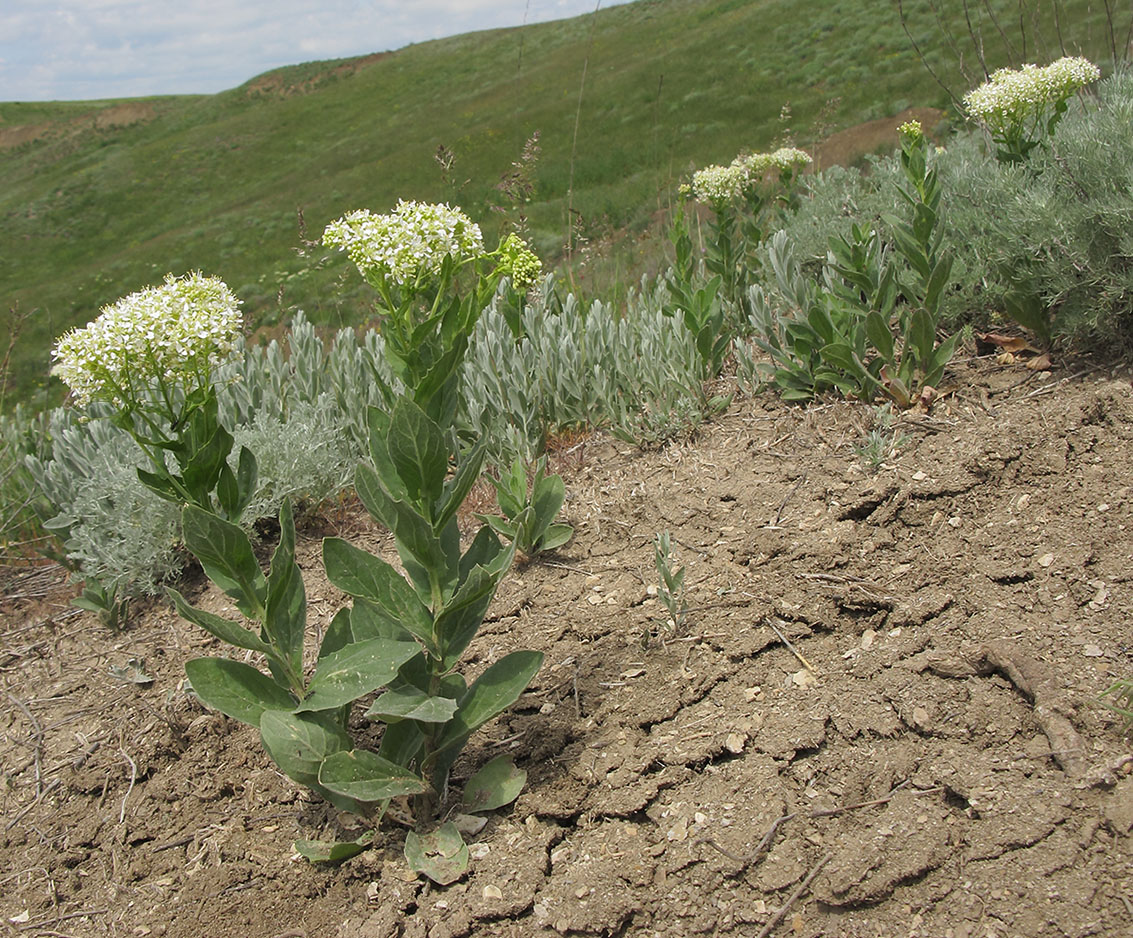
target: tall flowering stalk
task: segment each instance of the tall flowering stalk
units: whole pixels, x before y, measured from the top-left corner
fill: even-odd
[[[137,469],[140,480],[164,499],[213,510],[214,504],[225,517],[238,518],[252,496],[256,477],[255,459],[250,451],[242,447],[236,473],[227,464],[234,440],[219,422],[213,377],[217,366],[233,356],[242,325],[240,302],[222,280],[195,272],[178,279],[169,274],[162,285],[143,289],[101,309],[100,315],[85,327],[72,330],[60,338],[53,350],[53,372],[70,387],[75,403],[84,408],[95,401],[107,401],[116,407],[113,423],[130,433],[148,458],[150,469]],[[172,454],[178,471],[168,468],[166,454]]]
[[[1100,69],[1083,57],[1064,57],[1043,68],[1029,63],[1018,69],[1000,69],[993,73],[987,82],[968,93],[964,99],[964,105],[969,115],[984,126],[997,146],[997,158],[1002,162],[1025,162],[1033,149],[1048,139],[1067,110],[1070,98],[1081,89],[1100,78]]]
[[[711,240],[704,260],[708,270],[721,278],[721,296],[738,307],[749,284],[749,272],[755,265],[754,252],[765,236],[766,215],[773,207],[785,211],[794,204],[794,187],[798,174],[812,159],[803,151],[793,147],[783,147],[771,152],[738,155],[728,166],[715,165],[706,167],[693,174],[688,194],[712,209]],[[675,237],[681,237],[682,218],[675,229]]]
[[[511,234],[493,253],[485,249],[480,228],[460,211],[447,205],[401,201],[392,213],[378,216],[364,209],[352,212],[326,226],[322,242],[345,251],[380,297],[383,319],[381,328],[387,356],[395,373],[418,404],[447,424],[455,413],[458,373],[473,326],[503,278],[508,276],[519,290],[535,283],[542,264],[517,235]],[[466,268],[474,273],[470,287],[462,292],[459,286]]]

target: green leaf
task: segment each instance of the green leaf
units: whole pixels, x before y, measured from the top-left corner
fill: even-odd
[[[407,835],[404,849],[406,859],[410,867],[440,885],[445,886],[457,881],[468,869],[469,853],[456,826],[449,821],[431,834],[421,836],[411,830]]]
[[[399,642],[382,639],[371,639],[350,644],[321,658],[309,683],[307,695],[296,710],[303,712],[329,710],[351,702],[364,695],[393,681],[402,665],[421,652],[416,642]]]
[[[273,651],[269,645],[260,638],[258,634],[234,622],[193,606],[175,589],[167,588],[166,592],[172,600],[179,616],[200,627],[221,640],[238,647],[255,651],[267,655],[272,655]]]
[[[444,502],[434,522],[434,530],[440,531],[456,514],[473,486],[480,477],[487,449],[487,439],[482,439],[468,451],[462,454],[455,474],[444,487]]]
[[[406,719],[427,723],[446,723],[455,713],[458,706],[456,699],[439,696],[430,696],[416,687],[404,686],[384,692],[365,713],[366,717],[391,722]]]
[[[311,862],[338,863],[358,855],[372,844],[374,836],[373,831],[367,831],[354,841],[322,841],[296,840],[294,844],[295,850]]]
[[[269,574],[264,631],[287,664],[289,673],[293,675],[302,675],[302,658],[306,627],[306,595],[302,574],[294,559],[295,529],[290,501],[285,499],[279,513],[280,541],[273,555]]]
[[[432,420],[411,399],[403,398],[396,405],[391,416],[386,442],[390,458],[411,501],[430,510],[441,494],[448,468],[449,454],[441,428]]]
[[[865,322],[865,329],[869,341],[886,362],[892,363],[894,359],[895,349],[894,339],[887,322],[880,312],[874,310],[867,314]]]
[[[518,797],[527,779],[527,772],[517,768],[509,757],[505,755],[493,759],[477,772],[466,784],[463,793],[463,802],[469,812],[489,811],[511,803]]]
[[[327,576],[331,583],[351,596],[364,598],[381,606],[407,631],[421,640],[432,653],[436,652],[433,636],[431,616],[404,577],[385,561],[338,538],[326,538],[323,542],[323,557]]]
[[[267,582],[256,559],[248,536],[240,527],[194,505],[186,505],[182,512],[183,536],[187,547],[201,563],[207,576],[228,595],[234,599],[238,608],[251,619],[259,620],[263,613],[267,590]]]
[[[512,704],[522,693],[540,667],[543,659],[542,653],[531,651],[517,651],[506,656],[487,668],[471,686],[466,694],[461,700],[458,712],[445,731],[435,750],[439,752],[462,739]]]
[[[168,473],[156,474],[145,470],[139,467],[136,471],[139,481],[146,487],[165,500],[176,503],[183,503],[184,496],[171,480]]]
[[[210,494],[216,485],[219,476],[233,445],[233,438],[223,426],[216,424],[211,435],[202,447],[193,452],[188,464],[183,468],[183,481],[186,489],[196,497],[199,505],[206,506]]]
[[[309,786],[318,786],[320,767],[325,759],[334,753],[350,749],[352,741],[341,725],[327,715],[318,713],[299,713],[288,710],[269,709],[264,712],[260,720],[260,731],[264,747],[283,772],[296,781]]]
[[[572,526],[565,524],[551,524],[545,531],[538,546],[540,551],[552,551],[568,542],[575,532]]]
[[[925,309],[917,308],[912,314],[906,339],[907,345],[912,350],[917,362],[923,366],[930,361],[936,338],[933,319]]]
[[[186,672],[194,692],[207,705],[237,720],[259,727],[265,712],[290,709],[296,704],[290,693],[271,678],[248,664],[224,658],[196,658],[185,663]]]
[[[338,610],[332,619],[324,634],[318,655],[320,659],[350,644],[359,639],[353,634],[352,621],[352,609],[345,607]]]
[[[423,794],[429,790],[427,783],[404,767],[391,762],[368,750],[343,750],[326,756],[319,770],[319,783],[328,790],[362,802],[375,802],[401,796]]]
[[[391,498],[382,488],[376,472],[362,463],[356,470],[355,483],[358,496],[372,515],[393,533],[400,553],[405,550],[425,569],[443,569],[445,565],[444,549],[430,522],[405,500]]]

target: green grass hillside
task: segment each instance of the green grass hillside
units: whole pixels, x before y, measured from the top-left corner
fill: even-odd
[[[480,32],[409,47],[393,53],[279,69],[223,94],[55,104],[0,104],[0,342],[16,310],[27,315],[13,355],[7,400],[43,401],[59,395],[47,388],[48,350],[55,335],[94,316],[100,306],[163,277],[195,268],[220,276],[243,298],[252,321],[269,322],[301,306],[315,322],[337,324],[366,318],[366,295],[341,262],[318,250],[303,257],[295,210],[302,209],[312,239],[334,218],[354,207],[388,210],[399,198],[457,201],[493,235],[504,220],[488,207],[502,198],[494,187],[535,130],[540,134],[535,197],[526,209],[535,246],[551,262],[561,259],[569,205],[582,235],[592,243],[613,233],[631,240],[667,208],[678,181],[694,166],[729,160],[740,148],[766,148],[783,130],[780,111],[789,102],[798,143],[915,105],[948,106],[948,96],[920,63],[902,28],[895,4],[850,0],[816,0],[801,11],[791,0],[640,0],[590,16],[515,29]],[[1107,66],[1112,57],[1101,4],[1075,0],[1062,4],[1064,45]],[[905,2],[914,36],[942,78],[958,92],[967,89],[928,0]],[[946,25],[965,40],[962,4],[946,2]],[[456,155],[451,180],[445,181],[433,154],[443,145]],[[1007,60],[993,28],[984,26],[989,64]],[[1027,50],[1032,59],[1058,57],[1056,48]],[[1017,12],[1016,0],[1000,0],[991,8]]]

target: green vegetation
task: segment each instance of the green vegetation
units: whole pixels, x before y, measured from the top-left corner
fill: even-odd
[[[644,272],[664,268],[661,253],[640,241],[689,169],[769,146],[783,130],[779,110],[789,101],[799,142],[918,104],[946,105],[948,97],[922,66],[907,39],[896,6],[847,0],[816,5],[803,17],[789,0],[641,0],[574,20],[472,34],[414,46],[383,56],[281,68],[219,95],[50,104],[0,104],[0,139],[26,142],[0,146],[0,217],[6,247],[0,259],[0,309],[32,312],[13,359],[9,402],[58,400],[58,387],[44,398],[50,341],[67,328],[91,320],[101,306],[172,273],[199,269],[224,279],[244,301],[253,324],[287,321],[298,307],[315,323],[339,326],[368,319],[370,296],[321,251],[303,248],[295,210],[302,209],[312,231],[355,206],[386,212],[398,198],[457,201],[489,232],[501,219],[488,206],[508,202],[495,187],[535,130],[541,133],[533,199],[522,206],[536,251],[550,264],[562,259],[572,210],[571,276],[592,293],[615,299]],[[1085,0],[1067,0],[1063,16],[1064,42],[1106,68],[1111,63],[1104,11]],[[939,75],[960,91],[969,86],[944,43],[930,2],[905,3],[910,32]],[[1006,65],[1012,60],[981,10],[987,61]],[[432,157],[443,145],[456,160],[446,178]],[[963,11],[955,4],[942,21],[964,34]],[[614,252],[599,250],[615,234],[623,246]],[[990,9],[1013,12],[1016,3],[999,0]],[[1042,13],[1047,38],[1054,36],[1050,14]],[[571,145],[578,111],[578,147]]]

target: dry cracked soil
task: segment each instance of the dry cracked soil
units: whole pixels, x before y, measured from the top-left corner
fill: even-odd
[[[1096,698],[1118,678],[1133,678],[1132,391],[1128,375],[1085,369],[1039,373],[975,358],[953,366],[957,390],[925,413],[900,417],[902,444],[869,469],[859,452],[870,410],[841,402],[794,409],[769,396],[740,401],[689,441],[646,453],[594,436],[558,453],[576,537],[556,555],[516,567],[505,580],[467,664],[473,674],[515,647],[542,650],[545,664],[516,706],[476,735],[454,770],[458,779],[505,751],[530,774],[523,794],[472,838],[470,873],[444,889],[414,877],[401,856],[405,828],[386,820],[371,850],[336,867],[310,864],[293,853],[293,840],[357,836],[356,824],[277,773],[250,729],[204,709],[183,691],[184,660],[225,650],[158,602],[134,607],[127,630],[115,635],[68,605],[64,582],[49,568],[10,572],[2,607],[0,923],[9,936],[165,936],[169,938],[460,938],[464,936],[890,936],[940,938],[1123,936],[1133,934],[1133,736]],[[390,556],[390,540],[347,503],[314,520],[300,536],[312,634],[346,601],[321,577],[320,537],[332,532]],[[670,530],[676,565],[686,568],[687,619],[674,629],[654,594],[653,538]],[[195,601],[222,612],[225,599],[199,579],[182,584]]]

